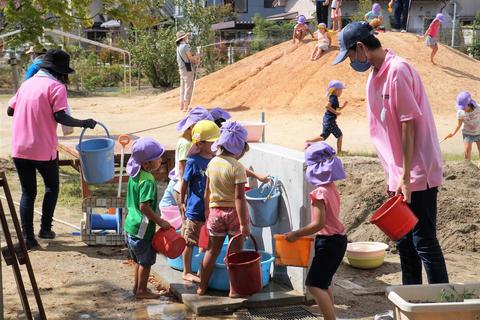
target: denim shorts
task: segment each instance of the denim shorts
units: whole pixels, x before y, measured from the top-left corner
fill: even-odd
[[[430,36],[427,36],[425,40],[425,45],[428,46],[433,46],[437,45],[438,41],[438,40]]]
[[[134,237],[127,235],[127,243],[130,254],[133,260],[138,264],[144,267],[148,267],[156,263],[156,256],[157,254],[153,248],[151,242],[151,240],[147,240]]]
[[[480,142],[480,135],[471,135],[463,134],[463,141],[466,143],[471,143]]]

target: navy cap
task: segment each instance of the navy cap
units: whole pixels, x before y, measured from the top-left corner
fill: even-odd
[[[345,60],[348,54],[348,50],[354,46],[358,42],[363,40],[367,38],[371,35],[374,35],[375,33],[372,27],[366,22],[352,22],[343,28],[338,37],[339,41],[339,45],[340,51],[333,63],[333,66]]]

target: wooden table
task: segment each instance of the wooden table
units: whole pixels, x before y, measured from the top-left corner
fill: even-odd
[[[80,183],[82,191],[83,200],[84,199],[90,196],[90,190],[88,185],[83,178],[82,170],[80,162],[80,157],[76,147],[79,141],[79,136],[68,136],[64,137],[59,137],[58,149],[59,157],[59,166],[71,166],[80,173]],[[163,181],[168,181],[168,172],[175,167],[174,166],[175,148],[171,146],[166,146],[166,150],[162,158],[162,165],[159,174],[159,179]],[[125,167],[131,155],[131,151],[133,142],[141,137],[130,135],[131,139],[130,143],[125,147],[124,158],[124,173],[122,183],[128,182],[128,177],[125,173]],[[120,166],[122,146],[118,142],[118,135],[111,135],[110,137],[115,141],[114,152],[114,159],[115,165]],[[106,184],[117,184],[119,180],[119,176],[116,176],[110,181]],[[98,136],[84,136],[85,141],[86,140],[94,138],[98,138]]]

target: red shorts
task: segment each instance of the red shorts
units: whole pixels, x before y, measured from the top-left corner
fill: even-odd
[[[240,233],[240,222],[235,208],[215,207],[217,208],[210,208],[209,213],[207,224],[207,228],[210,236],[222,237],[228,235],[232,236],[236,235]]]

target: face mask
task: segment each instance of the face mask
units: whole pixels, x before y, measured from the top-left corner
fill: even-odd
[[[358,72],[364,72],[370,69],[371,65],[371,63],[367,61],[369,60],[363,61],[359,61],[358,58],[358,46],[356,49],[356,55],[355,60],[351,61],[351,63],[350,64],[353,69]]]

